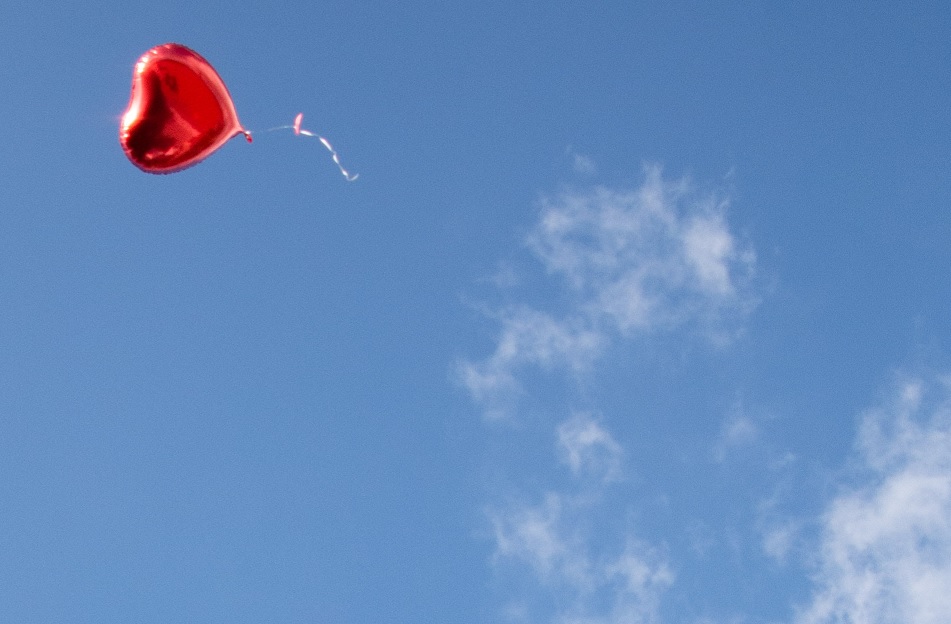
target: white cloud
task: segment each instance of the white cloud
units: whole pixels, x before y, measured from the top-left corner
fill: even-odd
[[[686,180],[665,180],[659,168],[649,167],[641,187],[631,191],[598,187],[566,192],[542,200],[538,218],[525,237],[526,246],[541,269],[542,290],[553,289],[546,305],[529,305],[517,300],[533,277],[520,270],[518,279],[496,279],[505,296],[515,298],[516,303],[492,309],[486,314],[497,322],[498,331],[486,358],[459,362],[456,376],[490,419],[512,414],[521,396],[532,392],[527,381],[535,371],[575,375],[588,372],[613,343],[656,332],[686,330],[717,342],[727,340],[755,303],[750,287],[756,258],[729,229],[726,217],[727,201],[714,195],[699,195]],[[624,479],[624,450],[599,418],[581,411],[555,427],[555,454],[569,472],[569,485],[493,506],[487,511],[494,547],[493,561],[501,573],[514,568],[511,599],[501,611],[510,621],[567,624],[652,624],[660,621],[660,602],[675,580],[664,549],[643,541],[622,516],[633,510],[622,500],[610,496]],[[724,432],[725,442],[737,446],[756,434],[753,422],[736,420]]]
[[[597,167],[594,160],[590,157],[582,154],[573,153],[573,168],[578,173],[588,175],[594,175],[597,171]]]
[[[496,549],[495,556],[514,558],[528,564],[543,583],[556,583],[568,577],[577,580],[587,575],[577,569],[586,566],[577,547],[568,543],[561,520],[562,496],[549,492],[544,502],[536,506],[514,506],[503,511],[497,511],[490,514],[494,530]]]
[[[674,575],[662,552],[643,542],[629,529],[619,534],[606,535],[591,523],[591,518],[601,512],[605,504],[613,504],[603,488],[620,479],[622,448],[599,422],[587,414],[575,414],[557,428],[556,451],[571,473],[575,487],[562,491],[549,491],[536,503],[515,500],[488,512],[495,546],[494,559],[497,566],[513,565],[519,578],[524,579],[526,569],[531,572],[528,589],[503,610],[512,621],[531,622],[547,621],[560,624],[646,624],[659,621],[660,599],[674,581]]]
[[[564,153],[572,159],[572,166],[575,172],[582,175],[591,176],[597,173],[597,165],[593,158],[587,155],[576,152],[572,146],[568,146]]]
[[[528,600],[517,601],[519,619],[525,621],[545,620],[562,624],[646,624],[659,621],[660,598],[673,582],[674,575],[662,554],[629,534],[615,552],[606,552],[602,537],[585,532],[578,517],[590,512],[591,500],[584,497],[576,499],[551,491],[538,506],[519,504],[490,512],[496,548],[494,558],[497,564],[510,563],[527,567],[533,574],[542,596],[538,614],[529,613]]]
[[[713,447],[713,457],[716,462],[720,463],[726,460],[728,452],[751,444],[759,437],[759,428],[752,418],[745,414],[741,405],[736,404],[731,413],[724,421]]]
[[[518,393],[517,370],[526,366],[577,371],[587,367],[617,338],[692,325],[717,342],[729,339],[731,325],[751,310],[755,302],[749,287],[755,264],[755,254],[738,242],[726,223],[727,201],[716,197],[695,194],[686,180],[665,180],[658,167],[649,167],[639,190],[619,191],[598,187],[581,191],[571,191],[543,200],[538,220],[525,239],[529,249],[562,291],[564,305],[557,311],[518,306],[496,313],[501,326],[493,353],[482,361],[460,363],[457,377],[490,416],[506,414]]]
[[[929,389],[920,381],[905,382],[893,404],[870,412],[863,418],[858,447],[859,465],[868,471],[867,484],[841,493],[829,505],[823,517],[814,597],[796,616],[796,624],[895,624],[899,623],[942,624],[951,621],[951,443],[951,397],[946,384],[938,384],[939,401],[930,405],[924,401]]]
[[[726,224],[727,202],[714,196],[701,196],[691,192],[688,182],[664,180],[658,167],[649,167],[642,187],[634,192],[616,191],[600,187],[584,192],[566,193],[543,202],[539,221],[528,237],[528,245],[550,274],[559,275],[573,291],[590,322],[606,331],[617,330],[627,334],[633,331],[666,328],[693,321],[724,322],[730,316],[747,312],[753,302],[747,287],[755,264],[755,254],[738,243]]]
[[[563,462],[568,465],[574,475],[590,474],[602,482],[610,482],[620,478],[621,470],[621,447],[607,431],[591,415],[580,413],[564,422],[557,428],[558,450]]]
[[[692,269],[697,288],[716,297],[730,297],[734,291],[734,285],[730,273],[730,265],[735,255],[734,242],[723,222],[723,215],[718,213],[694,217],[686,224],[683,235],[684,252],[687,263]]]
[[[502,327],[492,355],[480,362],[463,361],[457,367],[457,376],[475,401],[484,406],[488,418],[497,418],[507,414],[522,390],[515,374],[526,365],[534,365],[546,370],[561,368],[578,371],[589,365],[603,348],[604,336],[580,323],[555,319],[546,313],[522,306],[505,310],[497,316]]]
[[[768,556],[778,563],[783,564],[785,563],[789,554],[792,550],[795,544],[800,529],[799,524],[791,520],[772,527],[765,531],[762,544],[763,550]]]

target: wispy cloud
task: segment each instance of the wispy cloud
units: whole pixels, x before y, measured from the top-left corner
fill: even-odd
[[[658,167],[647,167],[642,185],[632,192],[601,187],[565,192],[543,200],[538,220],[526,237],[526,246],[568,302],[556,310],[517,305],[493,312],[500,326],[494,351],[482,360],[460,362],[457,378],[491,418],[509,412],[520,390],[517,372],[527,366],[574,371],[585,370],[615,339],[689,326],[717,342],[728,341],[736,327],[735,321],[744,317],[756,303],[749,284],[755,269],[755,254],[731,232],[726,221],[727,198],[695,192],[686,180],[666,180]]]
[[[858,467],[866,472],[863,485],[842,492],[830,503],[822,519],[822,534],[815,579],[816,590],[809,604],[802,608],[795,620],[796,624],[892,624],[896,623],[941,624],[951,621],[951,438],[951,392],[946,381],[929,386],[919,380],[904,382],[892,403],[864,415],[857,450]]]
[[[603,346],[605,339],[603,335],[578,319],[556,319],[547,313],[523,306],[509,308],[498,313],[497,317],[502,327],[493,354],[480,362],[464,362],[459,365],[457,374],[473,399],[485,408],[486,417],[495,418],[509,414],[521,390],[521,385],[516,376],[519,369],[532,365],[548,370],[559,368],[578,371],[586,367],[597,357]]]
[[[714,461],[721,463],[725,461],[729,453],[736,450],[754,443],[760,435],[760,427],[749,414],[747,414],[741,402],[736,402],[733,406],[723,423],[713,446],[712,453]]]
[[[753,252],[739,244],[727,226],[725,213],[729,201],[715,195],[698,195],[686,180],[664,180],[660,168],[649,167],[642,186],[634,191],[617,191],[599,187],[586,192],[565,193],[543,202],[539,222],[528,237],[528,245],[549,273],[562,277],[578,298],[579,307],[592,322],[606,331],[615,329],[627,334],[633,331],[666,328],[693,321],[716,325],[748,310],[753,301],[747,288],[756,261]]]
[[[610,482],[619,479],[621,475],[621,447],[599,422],[587,414],[577,414],[557,427],[558,450],[563,462],[568,465],[575,476],[588,475],[603,482]]]
[[[539,270],[535,276],[509,271],[494,282],[512,301],[486,311],[498,330],[487,356],[458,363],[458,379],[489,418],[501,418],[517,412],[520,397],[533,391],[528,380],[538,371],[571,376],[595,370],[597,361],[618,342],[667,331],[728,343],[757,302],[752,287],[756,256],[728,226],[726,197],[697,193],[688,181],[665,179],[658,168],[650,167],[639,188],[629,191],[597,187],[563,192],[541,201],[538,217],[524,242]],[[783,566],[782,574],[795,574],[792,562],[811,565],[813,590],[790,619],[795,624],[943,624],[951,620],[951,401],[951,381],[904,382],[891,400],[863,416],[852,465],[851,484],[839,491],[817,519],[783,513],[779,489],[755,511],[754,530],[764,554]],[[511,569],[519,582],[503,612],[512,622],[569,624],[647,624],[661,621],[661,602],[674,588],[675,573],[662,542],[648,543],[630,522],[637,510],[612,497],[625,481],[625,448],[611,433],[610,421],[588,411],[574,413],[554,426],[553,451],[563,470],[562,487],[544,487],[487,506],[494,563],[501,575]],[[758,450],[769,442],[769,429],[738,407],[724,419],[718,436],[710,444],[713,461],[724,462],[740,449]],[[766,470],[792,477],[799,462],[795,455],[767,450],[760,455]],[[522,291],[540,275],[553,296],[540,306]],[[703,555],[711,539],[700,532],[691,544]],[[684,579],[689,579],[689,566],[678,567]],[[592,389],[585,387],[586,404]]]
[[[566,154],[572,158],[572,165],[575,172],[584,175],[593,175],[597,173],[597,166],[594,160],[590,156],[576,152],[570,145],[566,150]]]
[[[789,554],[793,549],[797,539],[800,528],[798,523],[792,520],[787,521],[770,527],[764,531],[762,543],[763,551],[776,562],[781,564],[785,563]]]
[[[756,256],[729,228],[726,216],[729,201],[722,195],[698,193],[686,179],[666,180],[658,167],[647,167],[640,187],[626,191],[599,187],[564,192],[541,200],[538,217],[523,241],[536,267],[534,276],[507,270],[505,279],[490,279],[510,301],[485,311],[498,328],[490,353],[482,358],[458,362],[456,376],[490,420],[516,414],[520,398],[534,391],[527,381],[538,372],[575,377],[591,373],[604,353],[617,343],[658,332],[680,331],[719,343],[728,342],[756,302],[751,288]],[[556,480],[562,487],[539,488],[489,505],[487,512],[494,549],[493,560],[501,576],[514,569],[511,601],[501,612],[511,621],[528,623],[589,624],[650,624],[660,621],[661,601],[676,578],[663,545],[648,543],[629,522],[636,510],[617,497],[625,480],[625,451],[605,419],[591,411],[575,412],[554,426],[554,455],[565,472]],[[752,422],[736,421],[724,435],[727,444],[739,445],[748,439]],[[537,283],[538,277],[549,295],[547,305],[531,304],[527,286]]]
[[[521,577],[527,569],[533,577],[535,599],[516,596],[507,611],[513,620],[526,622],[547,621],[563,624],[645,624],[659,621],[660,598],[675,579],[663,553],[642,541],[630,530],[623,535],[604,538],[587,519],[605,504],[601,489],[619,477],[621,448],[601,425],[588,415],[579,414],[559,425],[556,451],[570,470],[578,487],[575,491],[548,491],[537,504],[515,501],[488,511],[495,547],[494,560],[498,566],[513,565]]]

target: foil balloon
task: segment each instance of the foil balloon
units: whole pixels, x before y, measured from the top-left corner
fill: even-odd
[[[121,119],[119,134],[120,144],[131,162],[145,172],[159,174],[176,172],[194,165],[206,158],[238,134],[243,134],[248,142],[252,141],[251,132],[243,128],[239,121],[232,99],[223,81],[211,65],[195,51],[176,43],[167,43],[148,50],[135,65],[129,104]],[[298,113],[293,124],[269,129],[268,132],[289,129],[296,135],[318,139],[330,153],[333,161],[347,181],[354,181],[359,177],[344,168],[337,153],[326,138],[309,130],[301,128],[303,113]]]
[[[135,65],[129,104],[121,119],[119,137],[120,143],[130,161],[145,172],[159,174],[176,172],[196,164],[210,155],[236,135],[243,134],[251,142],[251,134],[241,126],[233,103],[225,84],[211,65],[196,52],[180,44],[169,43],[154,47],[145,53]]]

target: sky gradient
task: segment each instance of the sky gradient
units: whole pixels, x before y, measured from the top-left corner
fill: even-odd
[[[951,210],[951,9],[946,2],[770,5],[766,3],[651,2],[307,3],[124,2],[65,6],[43,0],[0,7],[0,112],[6,120],[0,177],[0,622],[76,622],[660,624],[943,624],[951,618]],[[235,139],[194,168],[167,176],[146,175],[127,161],[116,137],[136,61],[151,46],[173,41],[193,48],[216,66],[254,143]],[[319,143],[266,129],[291,123],[300,111],[306,127],[328,138],[359,181],[346,182]]]

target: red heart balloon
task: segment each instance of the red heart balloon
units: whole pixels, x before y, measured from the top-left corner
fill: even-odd
[[[223,81],[211,65],[197,53],[180,44],[170,43],[154,47],[144,54],[135,66],[129,105],[122,117],[119,137],[121,145],[130,161],[145,172],[165,174],[181,170],[198,163],[238,134],[244,134],[250,143],[252,135],[242,128],[230,95]]]

